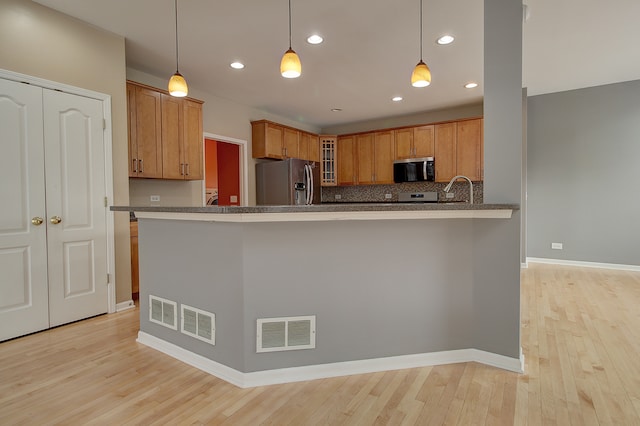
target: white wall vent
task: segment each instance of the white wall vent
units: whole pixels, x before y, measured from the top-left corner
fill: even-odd
[[[267,352],[309,349],[315,348],[315,340],[316,330],[315,326],[316,316],[301,316],[299,317],[271,318],[257,320],[257,352]]]
[[[172,301],[155,296],[149,294],[149,318],[150,322],[156,323],[177,331],[177,303]]]
[[[215,345],[215,314],[182,304],[181,307],[181,331],[182,333],[203,341],[213,345]]]

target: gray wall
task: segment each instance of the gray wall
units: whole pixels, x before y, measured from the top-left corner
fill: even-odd
[[[511,0],[485,0],[484,5],[484,84],[485,88],[484,109],[484,148],[485,170],[483,190],[485,203],[504,203],[521,204],[522,154],[522,4]],[[473,242],[474,246],[474,348],[518,358],[520,349],[520,242],[521,216],[519,211],[515,211],[510,221],[479,221],[474,224]]]
[[[639,186],[640,154],[640,80],[597,87],[530,97],[528,101],[528,231],[527,256],[532,257],[631,265],[640,265],[640,190]],[[551,250],[551,242],[562,242],[564,250]]]

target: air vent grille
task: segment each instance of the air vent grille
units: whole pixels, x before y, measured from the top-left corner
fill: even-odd
[[[315,326],[316,316],[303,316],[299,317],[269,318],[257,320],[257,352],[268,352],[307,349],[315,348]]]
[[[151,295],[149,297],[149,318],[150,322],[156,323],[177,331],[177,304],[176,302]]]
[[[203,341],[213,345],[215,345],[215,314],[182,304],[181,307],[182,316],[181,329],[182,333]]]

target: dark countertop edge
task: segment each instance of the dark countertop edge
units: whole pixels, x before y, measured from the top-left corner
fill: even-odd
[[[466,203],[404,203],[354,204],[342,203],[340,204],[320,204],[304,206],[226,206],[218,207],[214,206],[200,207],[144,206],[111,206],[110,211],[134,212],[197,213],[222,214],[277,213],[322,212],[350,212],[385,211],[442,211],[471,210],[519,210],[520,206],[516,204],[475,204],[471,205]]]

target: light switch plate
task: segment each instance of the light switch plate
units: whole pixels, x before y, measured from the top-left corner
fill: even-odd
[[[160,196],[158,195],[151,195],[150,197],[150,201],[153,202],[160,202]]]

